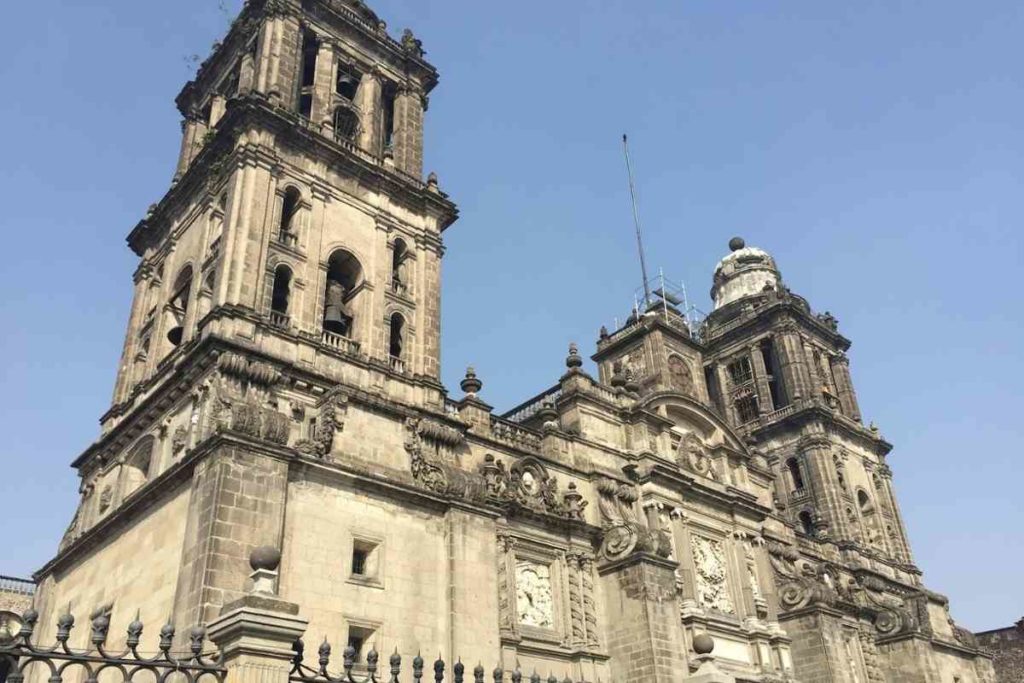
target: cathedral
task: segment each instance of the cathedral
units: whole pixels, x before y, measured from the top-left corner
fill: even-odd
[[[210,622],[248,590],[250,552],[265,545],[280,550],[278,593],[309,619],[309,638],[346,644],[359,661],[373,648],[410,657],[420,651],[579,681],[654,682],[711,681],[703,662],[713,655],[719,681],[827,683],[991,683],[991,656],[951,618],[948,599],[926,588],[913,559],[886,458],[892,447],[874,426],[864,426],[838,321],[787,287],[771,254],[734,237],[712,274],[713,311],[698,324],[665,288],[655,289],[617,330],[603,328],[591,348],[572,347],[552,364],[551,384],[503,415],[489,406],[483,380],[471,368],[451,396],[440,380],[442,234],[458,219],[457,207],[423,166],[424,118],[438,75],[411,30],[397,38],[361,0],[248,0],[229,32],[175,100],[183,118],[181,150],[171,188],[127,236],[139,263],[133,277],[134,295],[111,407],[101,418],[101,436],[72,462],[81,479],[79,507],[54,557],[36,574],[39,623],[50,628],[65,611],[107,614],[116,631],[135,619],[185,626]],[[597,371],[583,369],[588,353]]]

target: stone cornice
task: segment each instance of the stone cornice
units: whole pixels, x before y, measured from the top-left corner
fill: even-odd
[[[805,310],[795,297],[772,301],[748,313],[742,314],[735,319],[721,325],[730,327],[704,344],[710,353],[715,353],[741,339],[748,339],[752,334],[752,328],[761,327],[763,332],[776,331],[798,331],[802,328],[826,340],[841,352],[847,351],[851,345],[851,341],[821,321],[809,310]]]

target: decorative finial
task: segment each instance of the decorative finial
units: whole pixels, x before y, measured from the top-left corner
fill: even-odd
[[[735,237],[730,240],[729,245],[729,249],[733,252],[738,251],[745,248],[746,245],[744,239],[740,237]]]
[[[251,577],[253,582],[252,593],[267,595],[276,595],[275,584],[281,560],[281,551],[273,546],[261,546],[254,549],[250,554],[250,565],[253,570]]]
[[[693,649],[696,654],[701,655],[709,655],[714,651],[715,643],[713,637],[706,633],[700,633],[693,637]]]
[[[570,343],[569,348],[569,354],[566,359],[565,363],[570,371],[577,370],[582,367],[583,361],[579,354],[579,350],[576,343]]]
[[[466,371],[465,377],[460,384],[461,389],[465,392],[468,397],[475,397],[482,388],[483,384],[478,378],[474,368],[470,365]]]
[[[609,332],[606,326],[602,325],[599,332],[599,339],[603,341],[609,338]]]
[[[250,565],[253,571],[263,570],[272,571],[276,571],[279,567],[281,559],[281,552],[277,548],[268,545],[255,548],[250,554]]]
[[[427,181],[428,187],[431,191],[437,191],[438,189],[439,181],[436,172],[431,171],[428,175]]]

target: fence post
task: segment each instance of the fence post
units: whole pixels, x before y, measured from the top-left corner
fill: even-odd
[[[227,675],[225,683],[288,683],[294,656],[293,644],[303,635],[309,622],[298,615],[299,606],[277,598],[276,582],[281,555],[275,547],[260,547],[250,554],[253,586],[249,593],[238,600],[223,607],[218,618],[208,626],[208,635],[221,651]]]

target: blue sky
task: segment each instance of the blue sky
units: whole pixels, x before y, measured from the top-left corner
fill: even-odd
[[[503,410],[556,381],[570,340],[592,350],[598,328],[626,315],[639,280],[620,144],[621,133],[630,132],[650,265],[686,283],[696,304],[707,309],[711,271],[735,233],[774,253],[789,286],[839,318],[842,331],[853,340],[852,369],[864,412],[896,446],[890,460],[916,558],[930,588],[951,596],[957,618],[976,631],[1010,624],[1024,614],[1021,474],[1024,365],[1021,354],[1024,140],[1020,37],[1024,32],[1024,5],[1012,0],[980,2],[869,0],[855,3],[658,0],[563,1],[379,0],[372,4],[396,33],[411,25],[443,75],[427,116],[427,163],[461,207],[462,219],[445,236],[443,376],[453,389],[470,362],[486,384],[481,396]],[[58,0],[10,4],[2,21],[0,194],[6,292],[0,299],[0,416],[4,552],[0,573],[27,574],[50,557],[74,509],[77,481],[68,463],[98,435],[96,420],[108,405],[127,314],[134,261],[122,238],[168,187],[179,144],[179,119],[172,100],[190,74],[189,54],[206,55],[228,24],[216,1]]]

